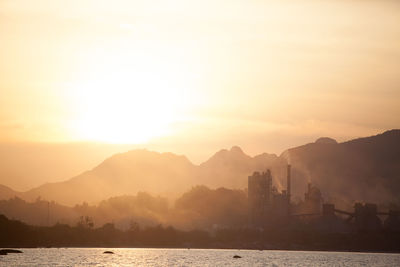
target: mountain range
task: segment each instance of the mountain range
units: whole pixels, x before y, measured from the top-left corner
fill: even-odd
[[[315,142],[286,150],[280,156],[265,153],[252,157],[244,153],[239,147],[235,146],[229,150],[225,149],[219,151],[206,161],[199,165],[192,164],[185,156],[169,153],[161,153],[145,150],[134,150],[124,153],[116,154],[105,160],[93,169],[62,182],[44,184],[25,192],[16,192],[6,186],[0,185],[0,199],[6,199],[15,196],[31,201],[39,197],[43,199],[52,200],[67,205],[72,205],[84,202],[95,203],[113,196],[135,194],[141,191],[172,197],[176,197],[196,185],[204,185],[214,188],[223,187],[237,189],[247,188],[247,177],[255,171],[264,171],[271,168],[274,185],[280,190],[286,188],[286,164],[290,163],[292,167],[292,185],[293,199],[299,201],[302,197],[309,182],[320,188],[325,201],[333,202],[342,207],[347,206],[355,201],[386,203],[400,203],[400,130],[391,130],[378,135],[338,143],[333,139],[325,137],[319,139]]]

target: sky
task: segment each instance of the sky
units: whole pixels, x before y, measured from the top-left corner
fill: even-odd
[[[264,152],[279,153],[290,147],[310,142],[321,136],[330,136],[340,141],[376,134],[400,126],[400,1],[353,0],[240,1],[230,0],[176,1],[108,1],[0,0],[0,143],[6,145],[20,143],[38,144],[43,143],[64,144],[80,142],[127,144],[163,151],[170,151],[188,155],[193,162],[201,162],[219,149],[238,145],[252,155]]]

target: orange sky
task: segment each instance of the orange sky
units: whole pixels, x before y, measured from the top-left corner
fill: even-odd
[[[0,0],[0,139],[1,143],[18,142],[62,142],[89,141],[115,143],[131,143],[139,146],[185,153],[195,161],[201,161],[219,148],[240,145],[252,155],[263,151],[279,153],[288,147],[309,142],[320,136],[329,136],[341,140],[373,134],[400,126],[400,5],[398,1],[222,1],[58,1],[48,0],[36,1]]]

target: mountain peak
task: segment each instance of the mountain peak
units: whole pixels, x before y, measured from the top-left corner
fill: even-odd
[[[398,135],[396,136],[400,135],[400,129],[390,129],[392,130],[388,130],[382,133],[381,135]]]
[[[337,144],[337,141],[335,139],[328,137],[322,137],[318,138],[315,142],[315,143],[320,144]]]
[[[245,160],[251,159],[251,157],[245,154],[241,148],[237,146],[233,146],[230,150],[224,149],[222,149],[214,154],[212,157],[205,162],[202,163],[202,165],[207,164],[214,163],[218,162],[218,164],[222,162],[239,161],[237,160],[247,159]]]
[[[237,153],[244,154],[243,150],[238,146],[233,146],[230,150],[231,153]]]

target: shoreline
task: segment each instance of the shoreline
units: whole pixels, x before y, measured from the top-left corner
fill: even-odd
[[[176,247],[154,246],[129,246],[131,247],[123,246],[64,246],[56,247],[58,246],[46,247],[40,247],[22,246],[18,247],[14,246],[6,246],[0,248],[1,249],[165,249],[188,250],[232,250],[241,251],[245,250],[252,251],[281,251],[304,252],[319,252],[358,253],[366,253],[389,254],[400,254],[400,250],[363,250],[354,249],[346,250],[333,249],[329,250],[317,249],[301,249],[279,248],[270,248],[266,249],[250,248],[224,247]]]

